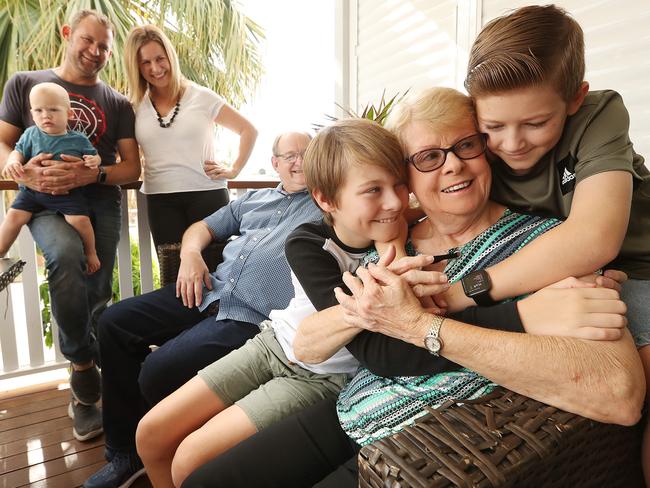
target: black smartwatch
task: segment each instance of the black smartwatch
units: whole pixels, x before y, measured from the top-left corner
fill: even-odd
[[[470,273],[461,279],[461,281],[465,295],[475,301],[478,306],[491,306],[497,303],[490,297],[489,293],[492,287],[491,281],[488,273],[484,270],[479,270]]]
[[[101,184],[105,183],[107,178],[107,174],[105,170],[102,166],[98,166],[98,173],[96,182],[100,184]]]

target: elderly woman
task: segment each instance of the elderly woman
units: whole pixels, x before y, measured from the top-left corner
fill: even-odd
[[[434,255],[450,254],[455,251],[460,255],[448,261],[443,270],[451,283],[462,279],[465,290],[477,287],[482,275],[473,273],[507,257],[561,221],[516,213],[489,199],[491,184],[491,170],[485,157],[486,137],[477,131],[471,99],[452,89],[439,88],[427,91],[410,103],[402,103],[387,125],[399,135],[407,154],[410,187],[427,216],[411,229],[409,243],[412,253]],[[431,376],[399,377],[381,377],[363,368],[341,393],[337,407],[338,415],[344,429],[353,440],[363,445],[400,430],[425,413],[424,406],[436,406],[450,399],[475,398],[489,392],[494,385],[487,379],[471,371],[446,372]],[[445,318],[437,316],[429,321],[431,340],[426,344],[432,354],[439,355],[443,344],[438,337]],[[352,281],[352,290],[359,288]]]
[[[340,396],[336,406],[323,402],[266,430],[196,471],[183,486],[309,486],[334,471],[321,486],[354,486],[354,473],[336,467],[355,455],[357,446],[396,432],[422,414],[423,405],[435,406],[448,398],[461,399],[480,396],[497,383],[557,406],[603,421],[629,424],[638,421],[643,395],[643,377],[639,360],[621,315],[626,310],[615,289],[591,288],[547,288],[518,302],[490,307],[479,321],[511,332],[469,326],[458,320],[468,320],[476,310],[446,319],[423,308],[411,288],[423,295],[439,287],[437,274],[409,268],[409,257],[390,266],[370,266],[344,278],[353,296],[336,291],[342,306],[336,314],[315,314],[303,322],[294,343],[295,355],[305,362],[321,362],[343,344],[365,365]],[[444,271],[450,281],[469,277],[465,284],[470,291],[480,288],[480,274],[471,273],[508,256],[559,222],[515,213],[489,200],[491,173],[485,158],[485,139],[477,132],[470,99],[452,89],[431,89],[397,108],[389,124],[402,140],[408,157],[410,185],[428,217],[410,231],[410,251],[430,255],[445,254],[453,247],[461,256],[447,262]],[[244,468],[246,460],[263,458],[263,480]],[[607,277],[600,282],[616,288],[614,281]],[[512,311],[519,311],[520,323],[512,319]],[[577,338],[612,339],[607,341],[583,341]]]
[[[154,25],[134,26],[127,39],[125,49],[125,62],[130,90],[130,98],[136,113],[136,138],[144,154],[144,181],[141,191],[147,195],[148,216],[155,245],[180,242],[184,231],[193,223],[211,214],[229,202],[229,197],[226,180],[236,177],[249,159],[258,133],[253,125],[219,95],[207,88],[188,81],[182,74],[177,54],[171,42],[161,29]],[[239,153],[230,167],[214,161],[214,131],[217,126],[222,126],[238,134],[240,139]]]

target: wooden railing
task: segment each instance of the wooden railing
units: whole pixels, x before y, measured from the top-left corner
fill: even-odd
[[[39,282],[36,247],[29,231],[26,226],[21,231],[14,249],[19,257],[26,262],[23,272],[17,280],[0,293],[0,380],[8,378],[63,367],[67,362],[59,350],[56,324],[52,316],[54,340],[52,349],[47,348],[44,343],[39,292]],[[119,290],[121,298],[133,297],[132,270],[130,246],[131,239],[137,237],[139,248],[140,292],[145,293],[153,290],[153,249],[148,221],[145,196],[138,191],[142,182],[135,182],[130,184],[122,185],[122,212],[121,231],[117,258]],[[279,181],[267,180],[234,180],[227,183],[235,198],[248,189],[275,187]],[[9,181],[0,181],[0,195],[4,196],[4,191],[17,189],[16,183]],[[130,232],[129,217],[129,210],[136,211],[137,232]],[[4,198],[0,198],[0,223],[4,218],[6,212]],[[129,209],[128,196],[135,193],[135,209]]]

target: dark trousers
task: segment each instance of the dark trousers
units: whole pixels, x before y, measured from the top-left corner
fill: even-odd
[[[98,333],[102,370],[102,405],[104,429],[107,448],[114,450],[132,450],[135,446],[135,433],[137,424],[148,408],[175,390],[196,375],[197,371],[238,348],[260,331],[257,325],[233,320],[216,321],[214,316],[207,317],[195,308],[187,309],[175,295],[175,283],[161,289],[121,301],[111,306],[102,314],[98,326]],[[156,351],[150,353],[150,345],[160,346]]]
[[[188,477],[181,488],[299,488],[316,486],[320,488],[357,488],[356,457],[359,447],[350,440],[341,428],[336,413],[334,400],[323,400],[299,413],[286,418],[249,438],[225,453],[200,467]]]
[[[147,195],[148,218],[156,250],[160,244],[171,244],[181,242],[182,235],[190,225],[212,214],[229,202],[229,194],[227,189],[218,189],[214,190],[186,192],[163,194],[153,194]]]

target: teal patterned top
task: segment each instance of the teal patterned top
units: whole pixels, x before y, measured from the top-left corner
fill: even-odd
[[[380,377],[362,367],[347,386],[341,391],[337,403],[337,411],[342,427],[355,442],[364,445],[398,432],[426,413],[424,407],[429,406],[434,408],[446,402],[477,398],[491,391],[496,385],[486,378],[466,368],[456,371],[427,376]],[[522,214],[506,210],[498,221],[469,242],[457,249],[461,253],[458,258],[449,260],[444,270],[451,282],[457,281],[472,271],[485,268],[505,259],[542,234],[561,223],[560,220]],[[378,255],[374,251],[367,256],[369,262],[377,261]],[[415,254],[414,249],[407,245],[408,254]]]

